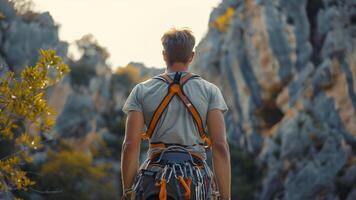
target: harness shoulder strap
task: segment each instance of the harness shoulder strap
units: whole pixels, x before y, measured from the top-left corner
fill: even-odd
[[[170,84],[174,81],[166,74],[164,73],[162,74],[157,75],[151,78],[153,79],[157,79],[162,81],[168,84]]]
[[[163,81],[168,84],[174,83],[173,82],[173,80],[168,74],[165,73],[157,75],[151,78],[156,79]],[[181,78],[179,82],[182,86],[191,79],[194,78],[201,77],[198,75],[190,72],[189,71],[186,75]]]
[[[156,76],[151,78],[153,79],[157,79],[162,81],[168,83],[166,80],[159,75]]]
[[[199,77],[199,76],[189,72],[185,75],[181,79],[179,74],[177,73],[173,80],[166,74],[160,74],[158,79],[165,81],[163,82],[169,83],[169,87],[168,91],[166,95],[156,109],[150,122],[147,130],[142,136],[143,139],[150,139],[159,120],[163,112],[166,108],[173,97],[173,96],[177,94],[191,114],[193,118],[197,125],[199,132],[200,136],[207,145],[206,147],[210,147],[211,143],[204,129],[202,120],[197,110],[187,96],[183,93],[182,87],[187,81],[195,77]]]

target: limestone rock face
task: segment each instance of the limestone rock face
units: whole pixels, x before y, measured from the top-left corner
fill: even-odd
[[[354,197],[354,170],[356,158],[356,49],[356,2],[351,0],[334,1],[326,0],[307,1],[303,0],[224,0],[211,14],[209,22],[210,27],[206,36],[198,45],[196,49],[197,55],[192,66],[194,71],[221,87],[231,110],[226,116],[228,134],[231,141],[237,144],[247,153],[254,155],[255,162],[262,170],[266,170],[261,190],[256,189],[257,199],[345,199]]]
[[[0,80],[4,77],[9,70],[14,71],[17,76],[24,67],[34,65],[38,58],[38,53],[39,49],[55,49],[60,56],[64,59],[69,66],[71,70],[70,74],[64,78],[65,79],[52,88],[48,89],[47,94],[48,102],[50,106],[54,107],[58,114],[55,126],[50,137],[54,136],[59,138],[63,137],[77,139],[83,139],[93,131],[109,130],[109,134],[113,134],[117,137],[123,133],[122,121],[124,116],[121,109],[129,93],[134,85],[134,81],[128,80],[113,72],[111,68],[106,61],[109,56],[109,52],[103,47],[98,44],[93,35],[86,35],[76,41],[76,45],[80,50],[82,54],[77,61],[67,56],[67,50],[68,44],[60,40],[58,34],[58,26],[48,12],[40,13],[36,13],[30,10],[21,14],[14,8],[14,4],[8,0],[0,0]],[[150,77],[163,70],[145,67],[143,64],[134,62],[129,64],[135,66],[139,72],[138,77]]]
[[[5,77],[8,71],[8,67],[6,62],[5,59],[0,56],[0,81]]]
[[[131,68],[123,67],[120,73],[113,72],[111,66],[106,63],[109,54],[105,48],[99,45],[93,36],[87,35],[75,42],[82,54],[78,60],[67,56],[67,43],[59,40],[58,27],[48,12],[42,13],[35,13],[31,11],[22,15],[14,9],[14,5],[8,0],[0,0],[0,83],[8,71],[14,71],[17,77],[25,66],[33,66],[38,59],[38,49],[55,49],[69,66],[71,71],[61,82],[47,89],[46,96],[48,104],[56,110],[57,116],[55,126],[48,132],[40,134],[48,144],[42,151],[33,154],[35,168],[39,170],[41,165],[47,162],[47,151],[52,148],[58,151],[57,147],[64,141],[90,157],[97,163],[104,163],[113,167],[111,179],[117,184],[115,188],[121,187],[119,181],[119,161],[120,149],[124,132],[124,114],[121,110],[129,93],[137,82],[162,72],[162,69],[148,68],[140,63],[130,62]],[[10,193],[0,193],[0,199],[12,199],[15,197]],[[25,199],[42,199],[41,194],[29,194]],[[117,188],[107,192],[119,192]]]
[[[95,114],[94,109],[95,108],[94,103],[89,95],[73,93],[68,96],[65,104],[63,109],[61,113],[57,119],[56,125],[57,129],[63,136],[76,137],[81,137],[87,133],[91,130],[90,123],[93,119]]]
[[[21,66],[34,65],[38,57],[38,49],[42,48],[45,49],[52,48],[56,50],[61,56],[66,55],[67,44],[59,41],[58,36],[58,31],[49,13],[44,13],[35,17],[35,18],[31,23],[27,23],[21,20],[22,19],[17,19],[9,24],[3,36],[4,40],[2,47],[2,51],[7,59],[9,65],[14,67],[14,69],[22,69]],[[27,58],[31,58],[30,60]]]
[[[54,22],[51,16],[48,12],[42,13],[32,13],[28,15],[19,16],[14,9],[12,3],[6,0],[0,0],[0,11],[4,17],[0,22],[0,56],[6,60],[7,65],[17,73],[21,71],[26,66],[33,66],[37,60],[39,49],[55,49],[59,55],[66,56],[67,52],[67,43],[59,40],[58,35],[58,27]]]

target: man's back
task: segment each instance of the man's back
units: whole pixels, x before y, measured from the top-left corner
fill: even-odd
[[[163,35],[161,39],[163,47],[162,55],[167,67],[166,74],[159,76],[136,85],[129,96],[122,110],[127,114],[125,130],[125,137],[122,145],[121,164],[124,198],[129,198],[135,196],[135,199],[156,199],[165,200],[170,198],[175,199],[200,199],[209,200],[220,195],[220,199],[230,199],[231,175],[229,147],[226,136],[225,123],[223,113],[228,109],[219,88],[213,84],[188,72],[188,68],[194,57],[193,49],[195,44],[195,39],[190,29],[178,29],[172,28]],[[146,161],[139,166],[141,139],[150,139],[150,147]],[[212,162],[214,169],[214,174],[207,163],[204,147],[211,147],[212,157]]]
[[[188,146],[191,150],[201,154],[205,159],[205,150],[203,146],[198,144],[204,143],[199,134],[198,128],[191,114],[185,106],[178,96],[174,96],[163,113],[155,128],[151,139],[150,140],[151,143],[161,143],[176,144]],[[134,87],[122,110],[126,113],[131,110],[141,111],[143,113],[145,120],[145,126],[147,128],[156,109],[168,91],[168,84],[161,80],[153,78],[138,84]],[[198,112],[202,120],[204,129],[207,133],[206,117],[209,110],[215,109],[219,109],[224,112],[228,110],[227,106],[218,87],[198,76],[192,78],[185,83],[182,88],[184,93],[189,99]],[[161,150],[158,148],[150,148],[148,154]],[[175,72],[169,72],[168,74],[173,80]],[[186,76],[188,72],[182,72],[182,77]]]

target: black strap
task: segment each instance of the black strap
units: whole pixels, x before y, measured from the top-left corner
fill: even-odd
[[[176,72],[173,80],[173,84],[179,84],[179,82],[181,78],[182,73],[180,72]]]

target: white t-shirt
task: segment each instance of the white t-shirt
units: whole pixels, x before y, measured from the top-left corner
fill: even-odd
[[[186,145],[193,151],[202,155],[202,157],[206,158],[204,146],[198,145],[204,143],[199,134],[198,128],[191,114],[177,95],[175,95],[172,99],[163,113],[156,126],[152,136],[149,142],[156,143],[161,142],[165,143]],[[124,105],[122,111],[127,114],[131,110],[139,111],[143,113],[145,121],[145,128],[144,132],[147,128],[152,117],[156,109],[168,91],[168,84],[161,80],[155,79],[149,79],[136,85],[131,92]],[[189,99],[200,114],[206,132],[209,135],[206,123],[206,118],[209,110],[215,109],[219,109],[226,113],[228,109],[220,89],[214,84],[205,80],[201,77],[193,77],[184,84],[183,89],[184,93]],[[161,150],[160,148],[151,148],[148,152],[148,154]],[[176,72],[169,72],[168,75],[173,79]],[[187,71],[182,71],[182,78],[186,75]]]

